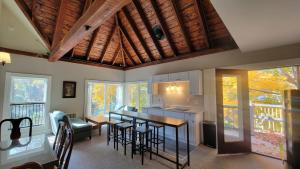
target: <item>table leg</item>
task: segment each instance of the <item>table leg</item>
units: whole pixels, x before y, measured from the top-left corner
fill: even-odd
[[[187,127],[186,125],[187,129],[187,161],[188,159],[187,163],[188,161],[188,166],[190,166],[190,150],[189,137],[189,124],[187,121]]]
[[[99,136],[101,136],[101,132],[102,126],[103,125],[99,124]]]
[[[109,145],[110,140],[110,136],[111,132],[110,129],[110,125],[111,124],[107,123],[107,145]]]
[[[179,144],[178,131],[178,127],[176,127],[176,168],[179,169]]]
[[[133,151],[132,155],[135,154],[136,154],[136,138],[137,138],[135,130],[136,130],[136,118],[133,118],[133,130],[134,132],[132,134],[132,143]]]

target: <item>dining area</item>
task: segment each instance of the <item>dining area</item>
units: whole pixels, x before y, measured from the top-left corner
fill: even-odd
[[[162,159],[174,164],[174,168],[184,168],[190,165],[190,145],[189,136],[188,134],[184,143],[179,143],[179,129],[185,127],[185,128],[189,134],[189,125],[188,121],[169,117],[165,117],[130,111],[118,110],[118,111],[110,111],[107,120],[107,145],[109,146],[111,141],[113,141],[113,148],[118,151],[119,149],[119,144],[123,147],[124,155],[127,156],[127,147],[131,148],[131,153],[131,158],[136,155],[140,155],[141,161],[142,166],[144,162],[144,153],[149,153],[149,159],[153,161],[152,156]],[[173,148],[166,150],[166,144],[165,128],[166,126],[171,127],[175,129],[175,138],[169,139],[167,144],[175,143]],[[180,149],[185,151],[182,156]]]
[[[0,122],[0,127],[8,126],[11,133],[7,136],[0,138],[0,169],[52,169],[56,168],[67,169],[69,164],[70,158],[72,153],[73,143],[73,132],[68,118],[65,117],[59,122],[60,123],[53,143],[49,138],[49,134],[32,134],[33,124],[31,118],[27,117],[15,119],[5,119]],[[5,134],[0,133],[1,135]]]

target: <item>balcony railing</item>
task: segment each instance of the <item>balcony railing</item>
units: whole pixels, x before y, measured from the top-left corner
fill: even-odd
[[[250,117],[252,130],[250,131],[265,132],[270,132],[280,134],[284,134],[284,120],[283,107],[280,105],[258,104],[254,104],[250,106]],[[237,129],[238,127],[238,118],[237,118],[239,115],[238,106],[224,105],[225,121],[225,128],[232,129]]]
[[[34,102],[36,103],[16,103],[10,104],[10,108],[11,118],[15,119],[25,117],[29,117],[32,119],[33,125],[34,126],[39,126],[45,124],[44,116],[45,114],[45,103],[38,103]],[[29,122],[28,120],[24,120],[21,124],[21,127],[24,128],[29,126]]]

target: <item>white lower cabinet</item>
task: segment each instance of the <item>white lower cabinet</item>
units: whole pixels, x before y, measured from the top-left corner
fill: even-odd
[[[157,108],[144,108],[148,110],[146,110],[142,112],[147,113],[153,115],[157,115],[161,116],[174,118],[187,120],[189,124],[189,136],[190,144],[193,145],[198,145],[200,142],[200,121],[202,121],[202,118],[201,113],[192,113],[186,112],[170,111],[166,110]],[[185,143],[187,139],[187,130],[186,125],[179,127],[178,132],[179,130],[179,141]],[[176,129],[173,127],[166,126],[165,129],[165,133],[167,138],[175,140],[176,136]],[[161,130],[159,135],[163,135],[162,130]]]

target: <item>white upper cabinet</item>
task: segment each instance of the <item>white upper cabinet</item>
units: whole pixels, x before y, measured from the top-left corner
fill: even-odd
[[[202,82],[203,84],[202,77],[202,71],[200,70],[193,70],[195,71],[191,71],[187,72],[189,73],[189,78],[190,90],[190,94],[193,95],[203,95],[203,86]]]
[[[154,83],[165,82],[169,82],[169,74],[165,74],[161,75],[157,75],[153,76],[153,80],[152,78],[153,82]]]
[[[148,90],[149,92],[149,94],[157,95],[157,86],[153,85],[155,84],[165,82],[184,81],[189,81],[190,89],[190,94],[193,95],[203,95],[203,88],[202,71],[200,70],[193,70],[195,71],[183,72],[175,73],[159,75],[156,75],[152,77],[152,81],[149,82],[149,86],[150,90]]]
[[[188,72],[178,72],[180,73],[175,73],[169,74],[169,80],[172,81],[188,81],[189,80],[189,76]]]

